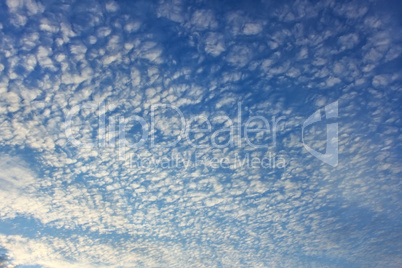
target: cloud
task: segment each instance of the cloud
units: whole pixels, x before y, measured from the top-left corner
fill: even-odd
[[[243,31],[244,34],[248,35],[252,35],[259,34],[262,30],[263,28],[261,24],[250,23],[246,23],[248,24],[245,24]]]
[[[357,45],[358,41],[359,43],[359,38],[357,35],[357,34],[352,33],[350,34],[344,35],[340,37],[339,38],[338,43],[342,46],[341,49],[342,50],[346,49],[350,49]]]
[[[119,8],[118,4],[114,1],[109,1],[111,2],[107,2],[105,5],[106,10],[110,12],[116,12]]]
[[[232,47],[227,57],[227,61],[233,65],[236,66],[240,67],[244,67],[251,59],[252,55],[252,52],[248,47],[244,46],[237,46],[239,45]]]
[[[165,17],[175,22],[182,22],[184,21],[184,17],[182,13],[182,1],[180,0],[161,0],[158,8],[157,13],[159,17]]]
[[[223,35],[218,33],[208,33],[208,34],[205,40],[205,52],[214,56],[218,56],[227,49],[225,47],[224,39]]]
[[[218,24],[212,11],[210,10],[196,10],[193,14],[190,22],[193,27],[195,31],[201,30],[205,30],[209,29],[211,30],[215,29],[218,25]]]
[[[399,100],[400,77],[393,65],[401,53],[398,30],[369,3],[348,3],[295,1],[293,5],[264,1],[259,5],[224,5],[219,2],[190,4],[184,1],[162,1],[155,3],[80,2],[53,6],[46,1],[6,1],[8,11],[2,13],[0,47],[2,52],[0,68],[0,222],[5,226],[0,235],[0,242],[8,251],[14,265],[40,265],[48,267],[181,267],[248,266],[252,267],[355,266],[391,266],[399,263],[396,250],[400,243],[394,240],[400,207],[398,185],[400,176],[398,144]],[[339,101],[339,167],[331,168],[304,151],[299,130],[305,118],[335,99]],[[184,125],[176,110],[162,109],[156,113],[154,133],[151,129],[151,107],[156,104],[172,105],[181,110],[186,120],[200,116],[191,127],[205,128],[207,118],[214,130],[239,124],[234,133],[235,145],[222,148],[213,147],[210,140],[225,143],[229,134],[214,135],[213,131],[194,133],[191,141],[208,147],[196,149],[181,136]],[[249,139],[267,146],[263,148],[250,147],[244,135],[244,123],[253,116],[267,117],[271,131]],[[286,168],[252,168],[232,161],[271,157],[286,159]],[[308,141],[324,151],[327,123],[322,116],[322,121],[310,129]],[[120,146],[123,131],[127,140],[134,142],[141,138],[142,126],[129,116],[143,117],[149,126],[148,140],[138,148]],[[153,133],[159,142],[178,141],[174,147],[153,148],[150,138]],[[213,159],[231,159],[224,167],[212,168]],[[74,145],[72,139],[96,145],[91,148]],[[272,129],[277,118],[286,118],[279,121],[275,138]],[[207,160],[197,166],[190,165],[197,160]],[[66,120],[71,114],[71,129]]]
[[[13,157],[5,155],[0,156],[1,161],[0,170],[1,170],[0,179],[2,185],[1,189],[6,192],[16,190],[22,190],[27,187],[35,181],[35,176],[33,172],[27,168],[27,164],[17,157]]]

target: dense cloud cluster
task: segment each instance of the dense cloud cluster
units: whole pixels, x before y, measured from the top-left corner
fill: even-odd
[[[256,1],[251,4],[244,1],[198,1],[162,0],[158,2],[132,1],[62,1],[8,0],[0,5],[0,245],[7,249],[10,265],[41,265],[45,267],[228,267],[377,266],[382,267],[401,265],[400,187],[401,167],[401,62],[402,46],[399,13],[384,6],[378,8],[380,1]],[[337,100],[339,104],[339,164],[335,167],[323,163],[305,150],[301,138],[302,123],[318,109]],[[186,165],[186,159],[195,164],[197,158],[284,161],[284,167],[225,164],[214,166],[207,161],[197,165]],[[317,150],[325,149],[325,122],[309,129],[305,143]],[[250,127],[263,128],[269,124],[270,133],[244,136],[244,125],[251,116],[268,119],[250,122]],[[186,124],[195,130],[212,128],[210,132],[188,133],[188,137],[182,137]],[[140,146],[129,146],[142,140],[146,128],[148,139]],[[170,109],[152,109],[166,104]]]

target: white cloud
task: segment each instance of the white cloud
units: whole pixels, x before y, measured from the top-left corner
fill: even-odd
[[[395,60],[401,55],[395,32],[384,19],[336,3],[322,2],[315,5],[302,1],[292,6],[281,5],[260,10],[267,17],[255,16],[256,20],[247,16],[248,11],[224,7],[220,11],[177,1],[161,1],[154,11],[159,18],[150,24],[148,18],[118,8],[115,2],[106,3],[104,9],[94,2],[89,6],[84,2],[61,9],[57,14],[48,9],[46,18],[33,16],[45,8],[33,1],[7,1],[14,25],[28,25],[16,31],[3,31],[0,44],[5,58],[0,67],[0,144],[14,153],[29,152],[33,156],[28,165],[18,157],[2,156],[0,166],[0,213],[1,219],[29,218],[44,228],[56,228],[59,238],[38,234],[32,238],[2,234],[0,240],[13,256],[16,265],[35,264],[52,267],[130,266],[169,267],[179,266],[210,267],[226,264],[232,266],[269,267],[277,265],[292,267],[315,266],[294,256],[302,244],[304,254],[322,260],[331,255],[359,264],[369,256],[382,260],[384,255],[371,244],[361,244],[361,251],[355,252],[356,243],[341,236],[333,224],[355,237],[366,236],[379,227],[374,225],[358,230],[321,211],[337,212],[329,204],[343,203],[339,209],[362,209],[375,218],[388,217],[395,223],[390,207],[397,206],[399,172],[397,154],[391,150],[397,142],[397,110],[388,102],[389,92],[397,92],[400,77],[396,74],[379,72],[383,60]],[[135,167],[118,155],[119,116],[137,115],[149,119],[150,104],[166,103],[178,106],[188,117],[198,113],[211,117],[212,126],[230,126],[230,120],[218,116],[228,112],[235,123],[236,101],[244,102],[244,118],[256,114],[268,117],[284,115],[287,119],[278,134],[276,152],[290,160],[285,171],[231,166],[222,170],[204,166],[187,168]],[[343,158],[338,169],[331,169],[303,151],[299,129],[310,110],[328,103],[335,96],[341,95],[344,105],[339,120],[340,131],[339,148]],[[66,137],[66,117],[72,106],[88,103],[106,103],[105,111],[89,110],[73,115],[73,135],[82,140],[98,142],[100,112],[106,117],[105,146],[90,149],[74,147]],[[195,151],[181,140],[175,147],[163,149],[151,148],[148,143],[140,148],[125,148],[126,157],[131,154],[142,158],[165,157],[173,153],[184,155]],[[241,147],[201,150],[202,156],[222,158],[246,153],[257,157],[268,156],[270,152],[247,147],[243,138]],[[179,118],[161,112],[157,117],[156,134],[176,138],[183,126]],[[357,22],[344,28],[333,14],[334,10]],[[210,143],[212,133],[200,133],[193,138],[200,143]],[[137,129],[132,124],[127,126],[127,136],[135,139]],[[313,27],[305,18],[313,18],[320,14]],[[362,223],[359,219],[349,218],[355,227]],[[325,128],[315,127],[318,133],[325,134]],[[316,141],[316,145],[325,148],[325,142]],[[66,235],[85,232],[88,236]],[[121,234],[119,242],[113,241],[116,234]],[[366,46],[357,49],[362,39]],[[187,46],[190,38],[195,46]],[[265,135],[263,142],[272,142]],[[81,16],[79,10],[89,10]],[[380,126],[385,131],[374,131]]]
[[[215,20],[215,16],[212,10],[196,10],[193,14],[191,20],[191,24],[194,28],[194,30],[205,30],[209,29],[211,30],[215,29],[218,25],[217,21]]]
[[[341,82],[342,81],[338,78],[334,77],[329,77],[326,81],[326,85],[329,87],[331,87]]]
[[[205,51],[210,54],[214,56],[218,56],[223,52],[226,50],[224,42],[224,38],[222,34],[216,33],[208,33],[208,34],[205,41]]]
[[[16,13],[22,11],[24,7],[28,10],[28,15],[33,15],[44,12],[44,8],[42,4],[37,2],[34,0],[7,0],[6,3],[8,7],[10,12]]]
[[[100,37],[105,37],[109,36],[112,31],[113,30],[109,27],[99,27],[96,32],[97,32],[97,36]]]
[[[247,35],[255,35],[260,33],[263,29],[262,25],[257,23],[246,23],[243,29],[243,33]]]
[[[374,87],[381,88],[381,87],[385,87],[392,81],[390,76],[386,75],[376,75],[373,79],[372,83]]]
[[[78,43],[74,44],[71,44],[70,47],[70,51],[72,54],[79,55],[85,54],[87,50],[87,47],[85,45]]]
[[[53,33],[57,33],[59,31],[59,27],[58,26],[53,24],[53,23],[46,19],[42,19],[41,22],[41,23],[39,28],[44,31],[52,32]]]
[[[239,45],[232,47],[230,52],[228,56],[227,57],[227,61],[233,65],[236,66],[240,67],[244,67],[251,59],[252,55],[252,51],[246,46],[237,46]]]
[[[358,35],[354,33],[349,33],[351,34],[344,35],[340,37],[339,38],[338,42],[341,46],[341,50],[348,49],[350,49],[354,47],[358,44],[359,40],[359,39]]]
[[[106,10],[110,12],[116,12],[119,8],[118,4],[114,1],[109,1],[111,2],[107,2],[105,5]]]
[[[11,10],[9,11],[14,11],[23,6],[23,1],[21,0],[8,0],[6,1],[8,8]]]
[[[137,21],[138,22],[130,22],[125,25],[124,28],[127,32],[131,33],[137,31],[138,31],[141,26],[141,23]]]
[[[157,11],[158,16],[161,17],[165,17],[175,22],[183,22],[184,20],[182,5],[182,1],[180,0],[160,0],[160,5]]]
[[[10,191],[21,190],[27,187],[35,181],[35,176],[33,172],[27,167],[29,165],[17,157],[12,157],[4,154],[0,156],[1,163],[0,166],[0,177],[1,191],[3,191],[3,194]]]

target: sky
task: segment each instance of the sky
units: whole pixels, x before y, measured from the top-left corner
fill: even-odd
[[[333,1],[276,1],[272,0],[194,1],[169,0],[98,1],[6,0],[0,2],[0,267],[365,267],[402,267],[401,163],[402,153],[402,4],[398,1]]]

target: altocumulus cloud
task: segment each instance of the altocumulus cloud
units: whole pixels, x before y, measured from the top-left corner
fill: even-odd
[[[389,1],[265,1],[249,3],[239,1],[223,2],[164,0],[146,3],[141,1],[64,1],[8,0],[0,3],[0,242],[6,253],[0,260],[2,266],[79,267],[357,267],[364,266],[401,267],[401,206],[400,185],[401,171],[401,55],[400,4]],[[305,150],[304,145],[323,153],[326,147],[326,124],[335,123],[339,125],[338,139],[339,163],[335,167],[325,164]],[[218,160],[218,165],[204,164],[166,168],[161,165],[133,165],[132,159],[162,159],[173,155],[194,163],[195,157]],[[314,112],[335,101],[340,105],[337,119],[322,120],[306,130],[304,144],[301,139],[303,122]],[[219,163],[219,160],[237,157],[256,159],[284,159],[284,168]],[[149,139],[138,146],[131,146],[141,140],[145,131]],[[151,110],[163,104],[171,109]],[[186,125],[194,132],[185,132]]]

